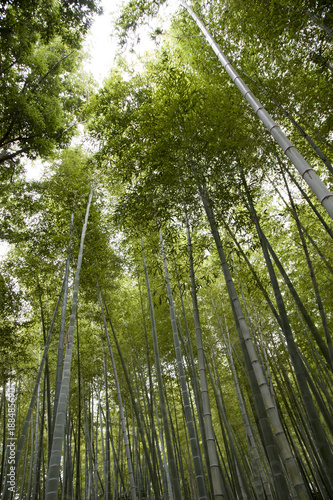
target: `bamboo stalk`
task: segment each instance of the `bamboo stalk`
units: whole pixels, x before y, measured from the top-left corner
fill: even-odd
[[[78,300],[78,295],[80,276],[83,254],[83,248],[87,227],[90,207],[93,194],[93,188],[91,188],[86,210],[85,220],[82,230],[80,246],[78,258],[75,278],[71,313],[68,334],[69,339],[66,350],[61,388],[54,430],[50,460],[48,470],[46,485],[46,500],[58,500],[58,488],[62,446],[64,436],[65,420],[69,390],[74,335],[75,323]]]
[[[333,195],[326,186],[319,178],[314,171],[299,152],[282,131],[278,125],[260,102],[254,95],[232,66],[229,61],[204,25],[193,10],[189,7],[185,0],[179,0],[181,4],[190,14],[202,32],[224,68],[227,72],[233,82],[250,105],[256,114],[289,159],[294,165],[303,178],[307,183],[319,201],[327,211],[333,219]]]

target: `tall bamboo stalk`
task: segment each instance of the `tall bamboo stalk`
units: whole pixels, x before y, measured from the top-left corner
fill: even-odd
[[[158,481],[154,473],[154,470],[151,461],[151,455],[147,446],[146,437],[143,421],[140,408],[136,401],[133,390],[132,385],[128,372],[124,358],[122,354],[116,334],[109,314],[108,309],[105,303],[106,316],[111,328],[118,352],[123,369],[132,403],[138,426],[143,447],[144,454],[146,459],[152,485],[154,493],[156,499],[160,498],[160,494]],[[151,443],[149,443],[150,447],[151,449]]]
[[[67,306],[68,284],[70,264],[71,251],[70,251],[72,242],[71,241],[72,234],[73,228],[74,216],[74,212],[72,212],[70,225],[69,240],[67,251],[66,267],[65,276],[65,282],[62,303],[61,316],[59,337],[58,348],[56,378],[54,401],[53,413],[52,436],[56,416],[62,379],[63,357],[64,344],[65,332],[66,314]]]
[[[275,140],[279,145],[285,154],[294,165],[303,178],[307,183],[319,201],[327,211],[333,219],[333,195],[322,181],[318,177],[314,171],[299,152],[282,131],[278,125],[257,98],[253,94],[245,83],[234,69],[229,61],[204,25],[195,13],[184,0],[179,0],[181,4],[190,14],[202,32],[223,66],[234,83]]]
[[[141,235],[141,246],[144,269],[149,306],[150,319],[153,339],[153,344],[155,363],[156,374],[159,394],[159,403],[161,412],[163,427],[165,435],[166,446],[170,470],[170,475],[172,487],[171,496],[176,498],[181,496],[180,488],[173,447],[168,418],[164,389],[159,352],[157,332],[156,329],[155,316],[149,278],[144,246],[143,240]]]
[[[199,373],[201,393],[207,446],[213,485],[214,497],[223,496],[223,485],[218,463],[218,458],[215,438],[215,434],[213,428],[211,410],[208,389],[207,377],[201,327],[196,289],[196,283],[193,259],[192,242],[188,215],[186,205],[183,203],[186,227],[188,256],[189,268],[193,314],[195,327],[196,341],[198,360]]]
[[[91,188],[87,206],[84,224],[82,230],[80,246],[75,277],[72,304],[68,334],[68,342],[65,357],[63,371],[63,375],[59,400],[55,422],[51,453],[46,482],[46,500],[57,500],[61,458],[67,408],[67,403],[69,391],[73,346],[75,323],[78,300],[78,296],[80,276],[83,254],[83,248],[87,227],[90,207],[93,194],[93,188]]]
[[[293,455],[285,433],[276,407],[272,398],[268,384],[264,373],[257,356],[242,309],[226,258],[213,212],[210,205],[206,189],[199,181],[199,189],[202,200],[216,245],[225,278],[230,301],[238,330],[245,343],[246,347],[260,390],[271,426],[275,435],[279,450],[280,455],[290,476],[291,480],[299,499],[308,499],[308,493],[303,481],[299,468]],[[196,169],[192,166],[195,176],[197,177]]]
[[[276,105],[295,127],[299,132],[305,139],[315,152],[320,159],[324,162],[331,174],[333,174],[333,168],[331,163],[324,153],[320,149],[319,147],[314,141],[307,133],[299,123],[280,102],[276,100],[264,86],[258,83],[255,79],[250,76],[245,72],[239,68],[239,71],[254,83],[255,83],[260,90],[270,98],[272,102]]]
[[[79,335],[79,331],[78,314],[76,320],[76,329],[77,351],[77,363],[78,369],[77,367],[78,375],[78,407],[77,430],[77,454],[76,473],[75,496],[75,500],[80,500],[81,496],[81,369],[80,358]]]
[[[109,497],[111,489],[110,452],[110,436],[109,427],[110,423],[109,400],[108,388],[107,369],[107,363],[105,353],[104,342],[103,345],[103,357],[104,379],[105,403],[105,421],[106,425],[105,436],[105,453],[104,476],[104,500],[109,500]]]
[[[321,297],[318,284],[312,262],[307,246],[300,221],[297,212],[288,184],[286,180],[285,175],[282,168],[282,173],[284,181],[286,187],[296,223],[302,246],[305,256],[309,271],[318,308],[322,323],[323,328],[326,338],[329,354],[331,365],[333,368],[333,346],[330,332],[325,312],[323,303]]]
[[[326,475],[326,484],[329,494],[332,494],[333,478],[333,456],[328,438],[322,424],[316,407],[314,404],[310,390],[308,385],[310,376],[307,372],[297,349],[288,318],[283,299],[275,273],[268,251],[268,249],[272,255],[272,251],[262,230],[249,192],[246,185],[245,177],[243,175],[243,179],[249,204],[249,208],[257,230],[273,289],[282,323],[282,329],[287,342],[288,350],[302,396],[309,420],[315,442],[322,460],[324,477]]]
[[[222,334],[227,353],[229,364],[232,374],[236,390],[237,398],[240,409],[244,427],[246,433],[248,446],[251,454],[251,450],[255,460],[255,465],[259,472],[266,498],[272,500],[272,494],[269,482],[263,466],[260,457],[256,442],[253,433],[245,402],[241,390],[233,360],[232,349],[227,339],[215,306],[214,301],[211,301],[218,321],[220,330]],[[262,497],[262,492],[259,485],[258,490],[259,499]]]
[[[137,500],[136,487],[133,470],[131,455],[127,430],[121,393],[120,388],[119,381],[111,344],[109,336],[108,331],[102,300],[100,291],[97,284],[98,297],[100,305],[104,329],[106,335],[109,352],[111,360],[116,387],[118,400],[119,410],[119,414],[121,422],[123,438],[127,463],[128,472],[129,476],[131,492],[131,496],[132,500]]]
[[[41,360],[30,403],[27,413],[26,417],[20,437],[18,443],[15,456],[15,467],[18,471],[18,466],[23,447],[30,423],[33,411],[36,401],[38,389],[47,355],[50,343],[51,336],[53,332],[56,319],[63,291],[65,279],[64,278],[62,286],[55,308],[54,314],[51,323],[47,338],[45,343],[43,355]],[[9,496],[8,484],[6,480],[4,487],[2,498],[2,500],[8,500]]]
[[[176,355],[178,372],[180,381],[184,407],[185,416],[189,437],[195,474],[198,491],[199,500],[207,498],[204,475],[202,464],[200,449],[195,430],[189,396],[179,341],[178,331],[175,310],[172,293],[163,238],[161,228],[159,228],[160,243],[165,277],[167,292],[168,296],[173,336]]]

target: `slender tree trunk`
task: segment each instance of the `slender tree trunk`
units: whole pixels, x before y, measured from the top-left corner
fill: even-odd
[[[50,449],[52,440],[52,424],[51,426],[52,420],[51,402],[50,393],[50,382],[49,369],[48,356],[46,356],[45,367],[45,373],[44,375],[46,379],[46,387],[47,409],[47,425],[48,433],[47,431],[48,441],[48,448],[50,453]],[[43,335],[44,343],[44,347],[46,343],[46,325],[44,317],[43,307],[41,298],[41,294],[39,294],[39,299],[41,311],[41,316]],[[49,456],[48,459],[49,461]]]
[[[314,241],[307,230],[304,226],[304,225],[300,223],[301,225],[302,230],[304,234],[310,242],[313,247],[318,255],[329,271],[332,276],[333,276],[333,268],[324,256],[322,252],[320,250],[318,246]],[[289,210],[290,210],[292,215],[294,215],[289,206],[287,202],[284,198],[281,193],[275,185],[274,184],[274,188],[276,192],[282,200],[288,209]],[[315,210],[320,221],[323,224],[325,228],[328,233],[333,239],[333,232],[331,236],[330,231],[330,230],[326,224],[326,223],[322,218],[318,211],[315,208]],[[292,178],[290,173],[289,171],[289,176],[294,180],[292,181],[296,182],[294,178]],[[326,225],[328,229],[328,232],[325,226]],[[309,200],[310,202],[311,204],[311,200]]]
[[[78,378],[78,409],[77,432],[77,454],[76,473],[75,496],[76,500],[81,500],[81,375],[80,356],[79,337],[79,333],[78,314],[76,320],[76,329],[77,351]]]
[[[106,412],[105,420],[106,424],[105,437],[105,448],[106,462],[105,467],[104,490],[104,499],[109,500],[109,496],[111,491],[111,487],[110,456],[110,434],[109,429],[110,423],[109,400],[108,386],[107,371],[107,363],[105,353],[104,342],[103,344],[103,355],[104,377],[105,403],[105,414]]]
[[[199,422],[199,426],[207,471],[207,476],[209,487],[209,491],[207,491],[209,498],[211,497],[211,493],[213,490],[211,474],[206,436],[204,420],[204,414],[201,393],[199,387],[199,381],[197,375],[196,367],[189,328],[188,325],[187,318],[181,285],[178,278],[178,286],[184,320],[186,335],[186,341],[182,333],[181,328],[178,321],[178,327],[180,336],[187,358],[187,362],[189,367],[191,384],[193,389],[195,402],[196,412]]]
[[[33,422],[33,417],[31,420],[31,447],[30,458],[31,456],[30,465],[28,478],[27,493],[26,498],[29,499],[30,499],[31,495],[31,491],[33,474],[33,459],[32,459],[34,451],[34,441]]]
[[[70,249],[71,247],[71,239],[73,228],[74,212],[72,212],[70,225],[69,244],[68,242],[66,265],[64,290],[62,303],[60,327],[58,347],[57,364],[56,376],[55,391],[53,413],[53,420],[52,431],[51,435],[52,437],[54,427],[61,385],[62,378],[63,358],[65,331],[66,315],[67,305],[68,285],[70,262],[71,253]]]
[[[27,433],[29,428],[30,422],[32,415],[34,406],[36,401],[38,389],[47,355],[48,350],[55,323],[62,294],[63,293],[64,281],[58,298],[48,334],[45,344],[43,355],[40,364],[33,392],[28,410],[21,434],[18,443],[16,451],[15,460],[15,469],[18,470],[18,466],[23,447]],[[9,483],[5,482],[2,500],[8,500],[9,496],[8,484]]]
[[[329,329],[327,320],[317,281],[312,263],[305,239],[303,233],[302,227],[300,222],[298,216],[295,205],[293,201],[289,187],[282,168],[282,173],[292,209],[296,223],[302,246],[306,259],[309,271],[317,304],[323,327],[328,347],[330,363],[333,368],[333,348],[331,336]]]
[[[124,359],[116,336],[106,304],[104,304],[107,315],[107,319],[109,322],[111,328],[118,352],[123,369],[131,399],[137,422],[140,433],[140,437],[142,441],[143,448],[149,471],[150,477],[152,484],[156,500],[160,498],[159,486],[153,468],[150,457],[151,455],[149,451],[147,446],[142,418],[140,410],[136,402],[133,391],[131,382],[128,373]]]
[[[189,265],[189,270],[191,285],[191,290],[193,314],[195,327],[200,382],[202,400],[204,417],[205,431],[211,472],[213,485],[214,498],[223,498],[223,485],[218,463],[218,458],[215,438],[215,434],[213,428],[211,411],[209,398],[205,360],[202,338],[201,326],[199,312],[196,289],[195,273],[194,271],[192,245],[190,229],[186,206],[184,204],[184,211],[186,226]]]
[[[271,489],[263,466],[260,457],[256,442],[253,433],[252,428],[242,393],[239,384],[237,375],[234,364],[231,347],[229,344],[223,329],[213,301],[212,302],[213,306],[225,344],[228,359],[235,385],[237,397],[247,438],[250,454],[253,453],[255,460],[255,466],[257,467],[265,493],[265,497],[269,500],[273,500]],[[260,485],[257,488],[259,498],[263,498],[262,490],[260,492]]]
[[[290,357],[302,396],[309,420],[323,464],[326,476],[326,484],[329,489],[329,493],[333,495],[333,457],[327,437],[311,395],[308,385],[308,379],[310,375],[306,373],[306,369],[299,355],[293,336],[276,276],[268,252],[271,247],[267,247],[267,240],[262,231],[249,193],[247,189],[247,194],[250,205],[249,209],[254,220],[262,247],[267,267],[273,288],[283,327],[283,332],[287,342]]]
[[[274,250],[271,246],[264,234],[262,232],[262,237],[272,257],[292,295],[298,308],[304,319],[317,344],[329,367],[332,372],[333,370],[333,365],[331,361],[329,349],[323,340],[316,326],[312,320],[308,312],[296,291],[290,279],[277,256]],[[281,318],[281,312],[280,315]]]
[[[38,447],[36,457],[36,474],[34,478],[33,491],[32,498],[38,498],[39,494],[40,487],[41,467],[42,458],[43,450],[43,440],[45,420],[45,403],[46,379],[44,374],[43,391],[43,401],[42,406],[41,421],[39,425]]]
[[[163,434],[159,421],[156,403],[155,404],[155,410],[157,423],[159,431],[159,438],[160,438],[162,454],[164,467],[167,486],[167,488],[164,487],[164,493],[165,498],[169,498],[168,497],[167,493],[169,492],[170,498],[173,499],[173,494],[171,481],[170,476],[169,469],[166,456],[164,442]]]
[[[243,500],[249,500],[252,496],[250,492],[248,484],[245,477],[245,472],[248,477],[250,471],[241,463],[241,456],[237,446],[237,441],[232,430],[226,411],[219,374],[215,366],[214,354],[212,358],[213,371],[216,380],[216,384],[208,363],[208,369],[217,405],[222,418],[226,433],[226,435],[229,445],[231,453],[230,468],[232,468],[234,472],[234,477],[235,481],[238,485],[238,497],[243,497]]]
[[[33,478],[32,491],[31,495],[34,500],[37,496],[37,478],[38,456],[38,452],[39,422],[39,416],[40,396],[40,385],[39,383],[37,395],[36,410],[36,419],[35,440],[34,455],[35,456],[31,457],[33,464]],[[44,378],[46,374],[44,372]],[[40,357],[40,352],[39,354],[39,359]],[[45,383],[45,378],[44,381]]]
[[[5,472],[5,453],[4,451],[6,447],[6,380],[3,381],[3,386],[1,404],[1,410],[3,410],[3,417],[2,448],[3,451],[1,461],[0,482],[0,489],[2,486],[3,479]]]
[[[312,148],[320,159],[322,160],[332,175],[333,173],[333,168],[331,163],[324,153],[320,149],[318,146],[298,122],[288,111],[284,106],[273,97],[266,88],[261,85],[254,79],[247,74],[242,70],[240,68],[240,72],[244,75],[250,80],[257,85],[258,88],[271,99],[271,100],[282,112],[284,116],[288,118],[290,122],[291,122]]]
[[[27,444],[26,449],[24,462],[22,475],[21,478],[21,487],[20,491],[19,500],[22,500],[23,498],[24,489],[25,483],[26,474],[28,461],[29,451],[29,438],[30,428],[28,429]]]
[[[333,232],[332,230],[323,217],[312,202],[311,199],[301,185],[290,171],[288,167],[286,167],[289,176],[307,202],[309,206],[318,219],[329,236],[333,239]]]

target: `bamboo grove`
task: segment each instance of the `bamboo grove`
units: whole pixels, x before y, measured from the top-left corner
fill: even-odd
[[[54,2],[51,10],[43,0],[31,4],[3,2],[0,20],[2,35],[1,153],[0,237],[12,247],[1,263],[0,290],[1,322],[0,485],[3,499],[17,499],[246,500],[333,499],[333,349],[331,333],[333,328],[333,179],[332,6],[327,1],[259,0],[250,3],[242,0],[181,1],[168,30],[154,29],[155,49],[142,58],[140,70],[134,72],[122,58],[97,91],[82,69],[82,41],[94,13],[99,11],[98,1]],[[115,28],[123,48],[163,6],[163,2],[132,2],[125,5]],[[40,180],[27,181],[23,163],[38,156],[48,164]],[[69,143],[80,121],[86,128],[74,145]],[[26,24],[33,7],[39,13],[32,28]]]

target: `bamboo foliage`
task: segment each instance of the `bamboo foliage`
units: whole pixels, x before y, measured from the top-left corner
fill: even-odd
[[[327,3],[260,0],[252,4],[241,0],[197,2],[195,11],[182,0],[183,9],[174,16],[168,40],[156,31],[153,36],[162,40],[143,62],[139,73],[127,73],[122,62],[95,94],[91,92],[84,111],[94,152],[74,146],[49,159],[49,170],[42,181],[24,182],[17,159],[1,171],[0,212],[4,214],[0,229],[0,239],[9,237],[17,246],[0,265],[0,356],[8,351],[8,361],[1,368],[0,434],[2,498],[142,500],[285,500],[289,498],[328,500],[333,494],[333,464],[332,285],[332,195],[313,173],[310,164],[330,183],[331,74],[327,63],[331,53],[325,35],[304,18],[306,8],[330,25],[331,8]],[[202,17],[216,40],[223,39],[227,50],[243,69],[242,73],[267,95],[267,110],[282,111],[281,123],[309,163],[301,156],[232,67],[198,17]],[[144,4],[134,1],[124,8],[119,27],[135,26],[140,15],[151,14],[164,1]],[[286,158],[279,154],[257,127],[251,109],[241,108],[243,95],[285,152]],[[218,59],[207,59],[208,51],[189,12],[213,47]],[[299,182],[287,166],[289,157],[304,178]],[[15,466],[15,489],[6,479],[12,471]],[[89,194],[86,187],[94,183],[94,204]],[[12,382],[15,387],[16,406],[10,400]],[[310,185],[327,211],[318,205]],[[13,438],[18,442],[13,464]],[[66,296],[73,287],[72,305]],[[279,47],[274,35],[286,45]],[[258,35],[253,25],[256,14]],[[219,61],[227,70],[221,73]]]

